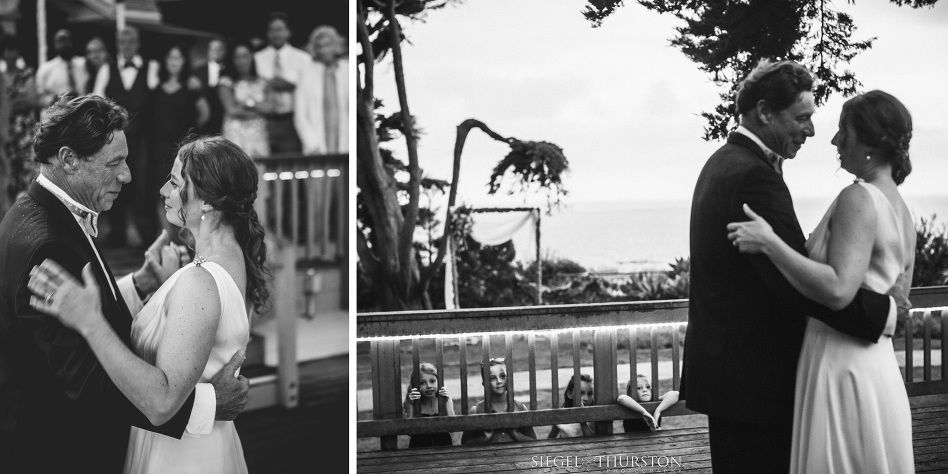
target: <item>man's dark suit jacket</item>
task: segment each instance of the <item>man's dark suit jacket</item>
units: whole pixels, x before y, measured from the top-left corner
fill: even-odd
[[[806,254],[805,239],[795,215],[789,191],[781,175],[770,165],[761,149],[747,136],[733,132],[725,144],[709,158],[698,178],[692,203],[690,236],[691,278],[688,327],[686,334],[681,391],[689,409],[734,422],[761,423],[792,419],[796,369],[805,327],[805,315],[814,316],[840,331],[874,343],[881,336],[888,315],[889,297],[861,289],[851,305],[836,313],[806,299],[795,290],[766,256],[741,254],[727,237],[727,223],[748,220],[742,209],[744,202],[769,223],[777,235],[801,254]]]
[[[30,292],[27,287],[30,269],[48,258],[55,260],[81,281],[82,266],[91,262],[100,291],[103,311],[108,322],[123,341],[130,347],[131,315],[121,295],[116,299],[109,288],[116,285],[110,271],[103,273],[90,245],[71,213],[52,193],[34,181],[24,197],[17,201],[0,224],[0,380],[0,472],[59,473],[117,473],[122,472],[131,424],[180,439],[188,422],[194,399],[193,392],[175,417],[163,426],[155,428],[114,385],[83,338],[51,317],[38,312],[29,306]]]
[[[199,132],[203,134],[212,135],[221,134],[224,111],[218,93],[218,88],[209,86],[209,76],[208,65],[204,64],[195,70],[195,75],[201,82],[202,88],[202,92],[207,100],[210,111],[210,116],[207,123],[200,128]],[[223,67],[219,73],[219,78],[223,72]]]

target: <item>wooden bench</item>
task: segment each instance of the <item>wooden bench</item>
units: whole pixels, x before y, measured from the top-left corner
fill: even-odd
[[[398,450],[398,436],[432,432],[500,429],[591,421],[600,436],[496,445],[434,448],[492,471],[490,459],[503,459],[504,465],[527,469],[532,460],[518,453],[565,453],[573,450],[586,456],[609,452],[610,442],[633,440],[655,453],[667,451],[688,455],[693,468],[701,470],[707,449],[707,428],[668,429],[652,433],[612,434],[614,421],[631,417],[631,412],[615,404],[621,380],[634,380],[639,362],[646,363],[653,383],[653,401],[641,404],[651,412],[657,404],[656,396],[679,385],[682,335],[687,321],[687,300],[419,312],[370,313],[357,315],[357,358],[369,363],[360,363],[359,386],[371,385],[371,396],[356,396],[361,419],[357,422],[357,438],[379,438],[380,451],[359,453],[359,470],[394,468],[396,462],[421,462],[425,450]],[[934,418],[936,427],[948,417],[948,366],[945,352],[939,349],[948,341],[948,318],[941,317],[948,303],[948,287],[913,289],[911,298],[916,309],[904,324],[904,353],[906,389],[913,401],[934,397],[937,401],[919,416],[920,422]],[[437,367],[442,383],[456,379],[460,390],[451,394],[460,401],[459,416],[403,419],[402,411],[405,389],[403,370],[416,369],[421,361],[430,361]],[[525,412],[467,415],[468,407],[488,393],[483,385],[474,396],[468,379],[479,377],[469,366],[487,362],[492,357],[504,357],[508,374],[508,406],[516,394],[530,409]],[[591,348],[596,406],[577,408],[561,408],[560,392],[570,378],[583,372]],[[570,375],[560,376],[560,348],[564,341],[572,356]],[[663,416],[695,415],[680,402],[665,412]],[[550,369],[538,369],[537,354],[549,347]],[[538,383],[538,376],[551,380],[549,403],[539,400],[547,385]],[[621,356],[626,355],[630,366],[620,374],[618,368]],[[648,357],[642,358],[637,350],[641,340],[648,348]],[[457,471],[479,471],[463,463],[453,465]],[[937,442],[928,442],[936,458],[941,455]],[[661,348],[661,340],[670,342],[671,348]],[[932,340],[937,326],[941,336]],[[914,351],[921,349],[920,362]],[[918,337],[912,335],[921,324]]]

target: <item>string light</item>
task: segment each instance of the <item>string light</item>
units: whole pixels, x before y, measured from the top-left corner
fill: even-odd
[[[436,334],[393,336],[379,336],[357,337],[356,341],[360,342],[365,341],[380,341],[401,340],[417,338],[459,338],[487,336],[495,336],[511,334],[519,335],[523,335],[531,333],[536,334],[545,334],[558,335],[562,333],[570,333],[574,331],[593,330],[645,329],[649,329],[665,327],[677,329],[688,324],[685,322],[671,322],[669,323],[637,324],[614,326],[584,327],[531,330],[488,331],[464,333],[455,333],[442,335]]]

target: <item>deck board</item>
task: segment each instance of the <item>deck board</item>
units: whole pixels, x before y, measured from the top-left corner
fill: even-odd
[[[285,474],[323,472],[333,472],[332,466],[338,466],[340,461],[346,459],[348,451],[348,354],[306,362],[299,364],[300,388],[300,403],[296,408],[286,409],[278,406],[255,410],[241,414],[235,422],[250,473],[278,473]]]
[[[475,446],[455,446],[419,449],[403,449],[395,451],[370,451],[358,453],[357,472],[403,474],[437,472],[441,473],[524,472],[522,471],[565,473],[612,471],[635,468],[632,462],[638,462],[637,472],[711,472],[707,427],[699,427],[646,433],[618,434],[603,436]],[[913,443],[917,472],[945,472],[948,468],[948,395],[912,397]],[[655,460],[646,459],[646,465],[640,464],[643,457],[657,456]],[[553,456],[560,456],[557,466],[552,466]],[[565,465],[565,455],[570,457],[569,465]],[[611,456],[616,456],[610,459],[601,456]]]

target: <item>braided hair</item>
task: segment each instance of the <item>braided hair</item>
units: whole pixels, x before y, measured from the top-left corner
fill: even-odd
[[[909,147],[912,136],[912,120],[909,111],[898,99],[888,93],[878,90],[873,90],[852,98],[844,103],[842,111],[842,122],[850,124],[853,128],[859,141],[881,152],[884,159],[892,165],[892,178],[898,186],[912,172],[912,165],[909,156]]]
[[[220,136],[200,136],[188,135],[179,148],[178,156],[182,164],[181,174],[185,182],[180,194],[183,204],[187,202],[187,188],[189,180],[193,185],[195,197],[202,199],[213,208],[221,212],[221,222],[233,227],[237,241],[243,251],[247,273],[247,300],[256,311],[261,312],[267,305],[270,297],[267,282],[272,275],[266,264],[266,246],[264,240],[265,231],[258,218],[254,205],[258,187],[258,173],[255,164],[239,146]]]

